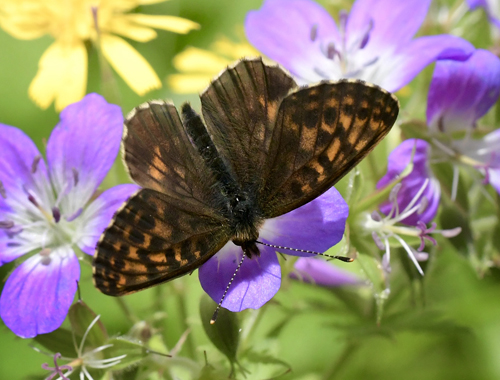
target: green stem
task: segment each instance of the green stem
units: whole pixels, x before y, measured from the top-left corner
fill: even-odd
[[[139,318],[136,317],[133,313],[128,305],[125,301],[123,297],[115,297],[116,302],[117,300],[118,305],[123,312],[123,313],[127,318],[130,322],[134,323],[139,322]]]
[[[177,293],[180,306],[181,322],[183,326],[183,330],[186,331],[190,329],[190,327],[187,321],[188,318],[187,307],[185,300],[185,297],[183,289],[181,290],[178,289]],[[196,353],[195,346],[193,340],[191,332],[186,339],[185,346],[187,350],[190,358],[196,359]]]
[[[344,348],[344,349],[340,355],[324,373],[322,379],[325,380],[331,380],[335,379],[339,375],[359,346],[359,344],[351,342],[348,342]]]

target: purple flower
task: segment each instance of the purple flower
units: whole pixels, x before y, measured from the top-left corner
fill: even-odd
[[[471,10],[477,9],[475,8],[481,7],[485,10],[491,23],[493,23],[496,27],[500,28],[500,3],[496,0],[466,0]]]
[[[0,316],[8,327],[17,335],[26,338],[53,331],[61,325],[73,300],[80,273],[79,263],[73,247],[78,247],[84,252],[92,256],[97,241],[118,207],[138,188],[134,185],[120,185],[106,191],[93,199],[98,186],[110,169],[119,150],[122,133],[123,116],[119,107],[107,103],[100,95],[90,94],[79,102],[71,105],[61,112],[61,119],[49,138],[46,149],[47,165],[34,143],[21,130],[0,123],[0,265],[10,262],[28,253],[34,253],[19,265],[9,276],[0,298]]]
[[[294,265],[295,271],[290,273],[290,277],[305,282],[327,287],[334,287],[346,285],[358,285],[362,282],[357,276],[332,264],[320,259],[307,257],[300,257]]]
[[[439,182],[433,176],[428,165],[430,150],[430,145],[426,141],[418,139],[410,139],[404,141],[389,154],[388,161],[388,167],[386,175],[381,178],[377,184],[377,190],[385,187],[398,178],[408,165],[412,162],[413,166],[412,171],[401,180],[396,196],[396,204],[391,200],[380,205],[380,210],[386,215],[393,215],[397,211],[399,215],[399,222],[409,225],[417,225],[419,221],[426,223],[430,223],[437,213],[441,194]]]
[[[265,243],[298,249],[311,250],[322,252],[338,243],[342,238],[348,213],[348,206],[335,188],[332,188],[321,196],[301,207],[279,217],[266,220],[260,231],[260,240]],[[272,298],[280,288],[281,280],[281,272],[276,250],[260,244],[260,257],[244,260],[240,269],[236,274],[222,305],[231,311],[239,311],[249,308],[259,308]],[[202,287],[214,301],[219,302],[243,255],[241,248],[229,241],[221,250],[199,269],[199,277]],[[306,257],[314,255],[306,252],[280,250],[292,255]]]
[[[478,49],[469,59],[463,62],[449,61],[439,61],[436,65],[428,95],[427,122],[431,131],[436,132],[448,133],[460,130],[465,130],[467,136],[461,140],[445,139],[443,143],[436,139],[434,141],[435,146],[460,163],[473,167],[483,174],[485,183],[491,183],[500,194],[500,131],[496,130],[488,134],[481,139],[472,139],[470,135],[477,122],[496,102],[500,94],[500,59],[489,51]]]
[[[469,42],[454,36],[448,35],[428,36],[412,39],[424,20],[431,0],[358,0],[354,3],[350,13],[341,13],[338,27],[326,10],[312,0],[267,0],[260,10],[248,12],[245,27],[248,39],[259,50],[288,69],[302,84],[320,81],[325,79],[358,78],[374,83],[390,91],[396,91],[408,83],[427,65],[438,59],[465,59],[475,50]]]

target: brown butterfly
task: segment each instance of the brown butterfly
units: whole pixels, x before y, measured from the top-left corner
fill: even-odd
[[[397,99],[379,87],[356,80],[344,80],[303,87],[298,87],[292,78],[279,67],[266,65],[261,59],[240,60],[236,65],[223,71],[200,96],[203,119],[186,102],[182,107],[180,116],[174,105],[163,101],[148,102],[134,109],[125,121],[126,131],[123,141],[124,159],[133,180],[144,188],[130,198],[118,212],[98,243],[93,263],[95,285],[104,293],[115,296],[131,293],[187,274],[201,266],[230,241],[241,248],[242,257],[259,260],[259,230],[266,219],[278,217],[308,203],[328,190],[374,148],[389,131],[396,119],[399,108]]]

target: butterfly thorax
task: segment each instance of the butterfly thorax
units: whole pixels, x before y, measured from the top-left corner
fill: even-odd
[[[259,235],[259,229],[263,222],[263,219],[258,214],[254,199],[243,192],[239,192],[230,198],[231,218],[231,227],[233,234],[231,241],[236,245],[241,246],[244,252],[249,258],[260,255],[259,249],[256,245]]]

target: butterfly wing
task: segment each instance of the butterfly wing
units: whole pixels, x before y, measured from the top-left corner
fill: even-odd
[[[191,272],[197,268],[223,247],[229,238],[228,231],[222,227],[220,222],[211,216],[200,213],[199,209],[193,208],[190,204],[151,189],[142,189],[128,200],[124,206],[118,211],[112,223],[102,236],[98,244],[93,264],[94,272],[94,281],[97,288],[106,294],[116,296],[131,293],[178,277]]]
[[[122,295],[178,277],[195,269],[219,250],[229,239],[226,203],[215,179],[191,141],[175,107],[162,101],[154,101],[136,108],[125,121],[126,131],[123,143],[124,157],[131,176],[137,183],[145,188],[129,199],[117,213],[98,243],[93,263],[95,284],[104,293],[112,295]]]
[[[265,217],[270,218],[284,214],[312,200],[330,188],[364,158],[390,130],[398,115],[399,105],[395,97],[381,88],[360,81],[345,80],[337,82],[326,82],[294,91],[281,102],[266,162],[263,166],[264,185],[258,198]]]
[[[241,187],[248,190],[259,186],[262,178],[261,169],[265,162],[273,134],[273,130],[279,106],[282,100],[296,84],[293,79],[277,66],[272,67],[264,64],[261,59],[241,60],[233,67],[222,72],[200,96],[203,114],[208,129],[216,146]]]

